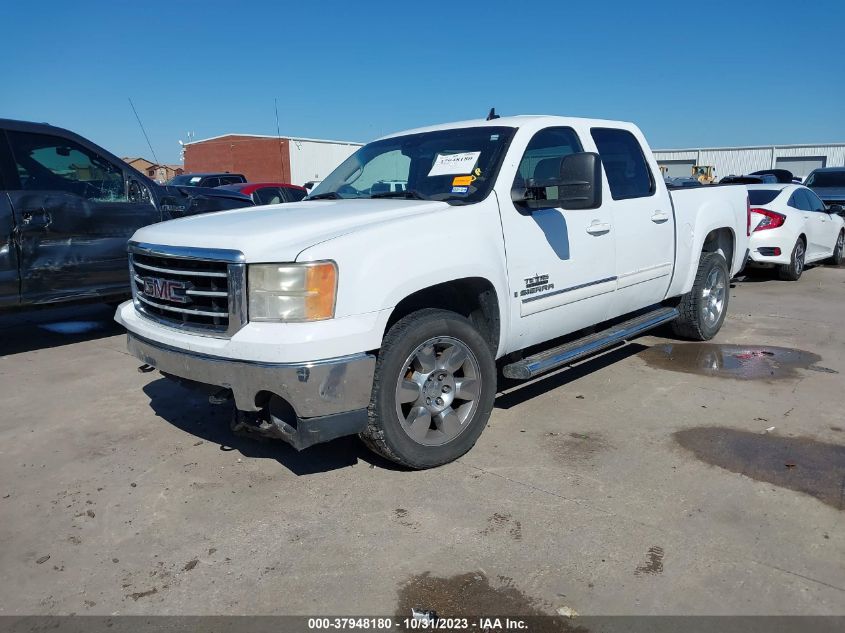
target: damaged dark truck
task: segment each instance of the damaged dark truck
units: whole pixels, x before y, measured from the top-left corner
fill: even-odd
[[[77,134],[47,124],[0,119],[0,311],[35,305],[84,300],[118,300],[130,294],[126,242],[139,228],[165,220],[213,211],[252,206],[252,199],[236,192],[193,187],[161,186],[126,164],[120,159]]]

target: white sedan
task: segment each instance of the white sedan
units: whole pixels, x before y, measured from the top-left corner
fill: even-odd
[[[800,277],[806,264],[826,260],[836,265],[842,264],[845,241],[845,222],[841,216],[828,209],[818,196],[809,188],[796,184],[772,184],[748,185],[750,212],[750,260],[756,264],[775,265],[781,279],[794,281]]]

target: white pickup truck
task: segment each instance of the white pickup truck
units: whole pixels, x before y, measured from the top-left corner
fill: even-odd
[[[678,336],[701,340],[715,336],[726,317],[730,277],[740,271],[748,254],[748,200],[743,186],[715,186],[669,191],[641,131],[631,123],[547,116],[520,116],[440,125],[403,132],[367,144],[348,158],[302,202],[234,210],[164,222],[137,230],[129,246],[134,297],[117,309],[116,320],[127,328],[129,351],[167,376],[216,389],[211,401],[233,399],[238,423],[284,439],[299,449],[344,435],[359,434],[370,447],[391,460],[416,469],[437,466],[458,458],[473,446],[491,415],[500,370],[508,378],[528,379],[626,341],[651,328],[670,322]],[[560,338],[592,327],[588,336]]]

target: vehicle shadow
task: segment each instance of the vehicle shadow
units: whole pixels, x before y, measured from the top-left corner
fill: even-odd
[[[353,467],[364,463],[372,468],[396,471],[408,470],[373,453],[354,435],[313,446],[300,452],[282,441],[238,434],[231,431],[230,427],[233,411],[232,404],[214,406],[208,403],[207,394],[180,385],[166,378],[161,378],[146,385],[143,390],[150,400],[150,405],[157,416],[176,427],[200,439],[218,445],[222,451],[236,451],[245,458],[274,460],[295,475],[308,475]],[[499,391],[494,406],[500,409],[508,409],[645,350],[647,346],[635,342],[626,346],[617,348],[557,373],[526,383],[499,377]]]
[[[210,405],[206,394],[181,386],[170,379],[162,378],[146,385],[143,390],[150,400],[150,404],[156,415],[176,427],[201,439],[217,445],[224,451],[236,451],[246,458],[274,460],[296,475],[308,475],[352,467],[363,463],[372,468],[398,471],[407,470],[369,451],[356,436],[345,437],[311,447],[301,452],[280,440],[241,435],[231,431],[230,424],[233,413],[233,405]]]
[[[757,268],[748,268],[732,280],[741,283],[753,283],[772,282],[778,284],[792,284],[797,282],[779,279],[777,269]],[[819,268],[841,268],[840,267],[817,263],[807,264],[804,270],[805,274]]]
[[[7,313],[0,315],[0,356],[6,356],[93,340],[122,334],[125,330],[113,320],[115,308],[105,304],[85,304],[58,308],[52,307],[48,308]]]
[[[564,385],[646,350],[649,347],[638,343],[631,343],[624,346],[615,348],[599,356],[593,357],[576,365],[546,376],[542,376],[529,382],[525,382],[499,377],[499,392],[494,404],[494,408],[509,409]]]

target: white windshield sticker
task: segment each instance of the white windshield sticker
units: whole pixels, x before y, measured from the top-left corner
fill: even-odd
[[[192,177],[190,180],[190,182],[194,183],[195,182],[199,182],[201,179],[201,177]]]
[[[435,176],[450,175],[470,174],[475,166],[481,151],[450,154],[438,154],[428,174],[429,177]]]

